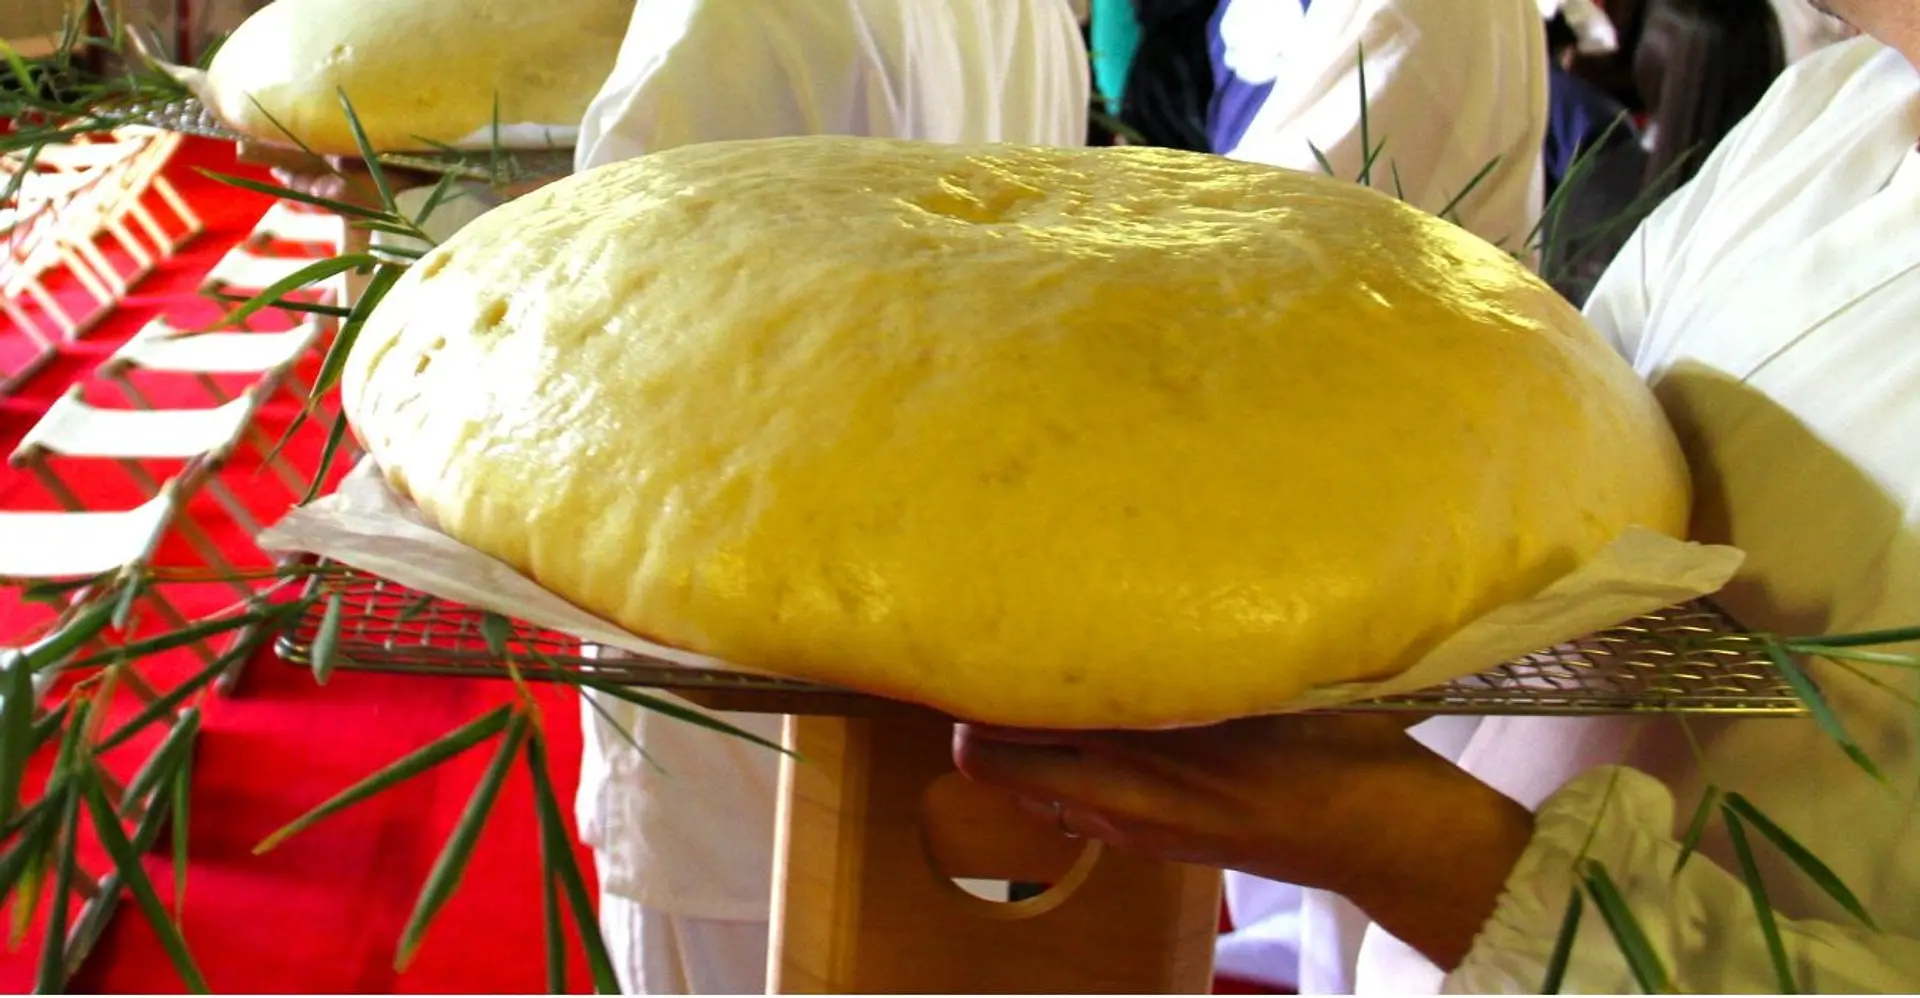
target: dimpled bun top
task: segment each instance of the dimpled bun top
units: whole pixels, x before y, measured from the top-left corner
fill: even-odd
[[[1316,685],[1395,674],[1487,609],[1527,596],[1586,561],[1631,524],[1680,536],[1690,501],[1684,462],[1651,393],[1569,305],[1507,255],[1452,226],[1357,185],[1208,156],[1144,148],[953,147],[885,140],[796,138],[686,147],[582,174],[488,213],[410,270],[368,322],[343,374],[350,423],[392,484],[442,529],[578,604],[648,638],[770,672],[929,705],[975,721],[1054,728],[1175,726],[1264,712]]]

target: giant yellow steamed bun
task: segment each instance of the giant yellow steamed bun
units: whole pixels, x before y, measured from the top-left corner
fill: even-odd
[[[359,152],[338,96],[344,90],[376,151],[426,150],[491,132],[496,104],[501,125],[527,124],[574,128],[611,70],[635,4],[634,0],[563,0],[529,3],[512,0],[275,0],[248,18],[226,41],[209,66],[207,88],[214,113],[239,132],[269,142],[287,143],[284,130],[320,154],[355,155]]]
[[[687,147],[583,174],[488,214],[416,265],[382,303],[350,356],[343,382],[350,423],[391,482],[441,528],[580,605],[656,641],[787,675],[926,704],[977,721],[1048,727],[1145,727],[1206,722],[1271,709],[1311,686],[1396,673],[1486,609],[1528,595],[1587,560],[1630,524],[1679,535],[1690,503],[1683,461],[1650,392],[1566,303],[1509,257],[1458,229],[1359,186],[1212,157],[1151,149],[1065,150],[808,137]]]

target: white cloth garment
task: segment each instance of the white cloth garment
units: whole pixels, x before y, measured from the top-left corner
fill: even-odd
[[[1744,548],[1749,560],[1720,601],[1748,627],[1788,634],[1847,633],[1920,623],[1920,287],[1920,75],[1897,53],[1867,38],[1830,47],[1795,66],[1711,157],[1696,180],[1669,200],[1629,242],[1593,295],[1588,314],[1655,387],[1686,446],[1696,479],[1695,536]],[[1356,975],[1362,992],[1538,992],[1569,896],[1571,861],[1591,835],[1590,855],[1604,862],[1681,991],[1778,993],[1766,945],[1719,820],[1682,874],[1673,875],[1678,839],[1709,783],[1743,794],[1822,859],[1857,893],[1884,932],[1865,930],[1759,836],[1750,832],[1790,963],[1807,993],[1911,993],[1920,987],[1920,826],[1914,822],[1919,776],[1913,671],[1862,666],[1880,688],[1834,663],[1815,659],[1810,669],[1847,728],[1887,776],[1883,784],[1863,774],[1811,720],[1693,721],[1699,761],[1674,720],[1489,719],[1461,758],[1464,767],[1539,812],[1538,832],[1464,964],[1448,976],[1376,927],[1369,930]],[[1639,990],[1590,905],[1563,987],[1567,993],[1622,993]]]
[[[1371,185],[1437,215],[1449,207],[1462,226],[1509,251],[1523,252],[1544,207],[1544,177],[1541,159],[1547,124],[1548,60],[1538,0],[1475,0],[1472,16],[1462,16],[1459,0],[1316,0],[1304,15],[1299,0],[1229,0],[1219,27],[1227,69],[1250,84],[1272,80],[1273,88],[1236,145],[1224,152],[1233,158],[1322,173],[1316,148],[1338,177],[1358,179],[1368,156],[1361,129],[1361,52],[1365,52],[1366,136],[1373,146],[1386,142],[1370,172]],[[1477,185],[1473,181],[1496,157],[1500,161]]]
[[[1468,230],[1513,252],[1525,248],[1544,207],[1542,154],[1547,122],[1547,56],[1538,0],[1485,0],[1477,17],[1460,17],[1453,0],[1316,0],[1304,14],[1299,0],[1230,0],[1219,22],[1224,63],[1241,80],[1275,85],[1230,157],[1321,173],[1316,148],[1341,178],[1357,179],[1369,145],[1383,148],[1369,176],[1373,186],[1435,214],[1446,210],[1489,164],[1498,162],[1450,214]],[[1345,992],[1367,918],[1335,897],[1302,909],[1305,892],[1296,887],[1229,872],[1226,897],[1234,927],[1216,946],[1216,968],[1234,978],[1314,992]],[[1414,730],[1428,746],[1454,759],[1474,732],[1477,718],[1438,718]],[[1362,50],[1368,109],[1364,144],[1360,119]]]
[[[1843,21],[1816,9],[1806,0],[1770,0],[1779,25],[1786,59],[1790,65],[1826,47],[1852,37],[1858,32]]]
[[[1085,142],[1090,83],[1085,45],[1068,0],[640,0],[613,72],[584,117],[575,166],[580,170],[691,143],[810,134],[864,135],[959,143],[1000,141],[1077,146]],[[606,933],[629,983],[661,981],[696,989],[709,980],[739,985],[741,967],[753,966],[752,980],[764,980],[777,783],[777,757],[767,751],[603,698],[600,705],[630,731],[652,759],[646,762],[590,705],[583,705],[585,756],[576,812],[583,839],[595,849],[603,893],[628,900]],[[778,717],[727,715],[726,720],[776,741]]]

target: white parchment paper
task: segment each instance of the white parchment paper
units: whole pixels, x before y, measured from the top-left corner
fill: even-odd
[[[415,507],[394,494],[370,462],[362,462],[332,494],[291,513],[261,534],[260,543],[267,550],[316,554],[440,598],[485,609],[580,638],[685,667],[767,673],[647,641],[570,604],[498,560],[477,551],[428,525]],[[1588,635],[1645,614],[1715,592],[1729,581],[1744,557],[1738,549],[1678,541],[1637,528],[1624,533],[1592,561],[1525,600],[1498,607],[1462,629],[1401,675],[1382,681],[1322,687],[1292,701],[1249,710],[1250,715],[1305,710],[1412,692],[1483,672],[1513,659]]]

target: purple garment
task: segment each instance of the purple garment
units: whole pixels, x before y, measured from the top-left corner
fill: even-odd
[[[1235,0],[1224,0],[1217,7],[1208,27],[1209,52],[1213,70],[1215,86],[1208,113],[1208,131],[1211,150],[1217,154],[1225,154],[1236,147],[1273,88],[1273,81],[1251,82],[1238,77],[1226,64],[1225,55],[1226,44],[1221,32],[1221,25],[1227,10]],[[1301,0],[1303,13],[1310,8],[1312,0]]]

